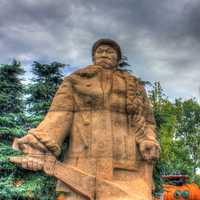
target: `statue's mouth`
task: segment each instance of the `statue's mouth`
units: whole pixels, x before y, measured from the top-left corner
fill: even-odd
[[[104,67],[108,68],[112,67],[113,64],[112,59],[111,59],[107,57],[98,57],[100,58],[96,58],[96,64],[97,64]]]
[[[98,59],[104,60],[108,60],[111,61],[111,59],[107,57],[99,57]]]
[[[100,59],[96,62],[98,63],[105,64],[111,64],[111,61],[107,59]]]

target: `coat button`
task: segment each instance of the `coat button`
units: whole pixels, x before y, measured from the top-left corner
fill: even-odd
[[[100,142],[98,145],[99,148],[102,149],[103,149],[105,145],[104,146],[104,142]]]
[[[84,124],[86,126],[87,126],[91,123],[89,121],[85,121]]]
[[[86,98],[85,102],[86,102],[87,105],[90,105],[92,103],[92,99],[90,98]]]

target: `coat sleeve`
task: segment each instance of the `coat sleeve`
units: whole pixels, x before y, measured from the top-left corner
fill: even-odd
[[[29,129],[28,133],[33,135],[40,142],[45,145],[45,147],[55,155],[58,156],[60,153],[61,145],[64,140],[69,134],[73,120],[73,110],[74,105],[72,91],[71,84],[68,78],[65,78],[63,82],[57,91],[53,99],[52,103],[48,112],[43,121],[34,129]]]
[[[150,101],[143,86],[142,87],[143,104],[143,109],[142,114],[144,117],[144,137],[141,139],[144,141],[151,141],[157,143],[158,143],[157,140],[156,128],[156,124],[152,108]],[[139,141],[139,138],[138,139]]]
[[[144,141],[150,141],[155,143],[158,144],[156,137],[156,125],[153,113],[150,102],[147,96],[144,86],[137,80],[131,80],[131,78],[128,84],[127,107],[127,108],[130,114],[129,115],[130,124],[135,134],[137,144],[139,144]]]

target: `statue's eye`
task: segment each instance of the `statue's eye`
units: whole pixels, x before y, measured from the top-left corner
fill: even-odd
[[[101,49],[97,49],[96,52],[97,53],[101,53],[103,51]]]
[[[111,54],[115,52],[111,49],[108,49],[107,52]]]

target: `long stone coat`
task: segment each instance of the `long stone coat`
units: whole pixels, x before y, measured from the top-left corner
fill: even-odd
[[[141,142],[146,141],[151,141],[156,143],[155,123],[151,108],[143,86],[135,77],[126,72],[116,70],[104,69],[99,66],[92,65],[77,71],[65,78],[58,90],[54,98],[48,113],[45,118],[36,129],[32,129],[28,132],[32,134],[50,150],[56,155],[59,155],[62,143],[66,137],[69,137],[69,147],[65,155],[64,164],[73,166],[91,175],[95,176],[97,180],[106,180],[113,184],[113,191],[97,183],[96,188],[96,199],[111,199],[115,194],[116,187],[123,193],[120,197],[112,199],[134,199],[143,200],[151,199],[152,179],[152,165],[145,162],[142,158],[138,147]],[[57,191],[65,191],[68,196],[66,199],[87,199],[76,192],[58,179]],[[143,193],[143,197],[137,196],[136,193]]]

